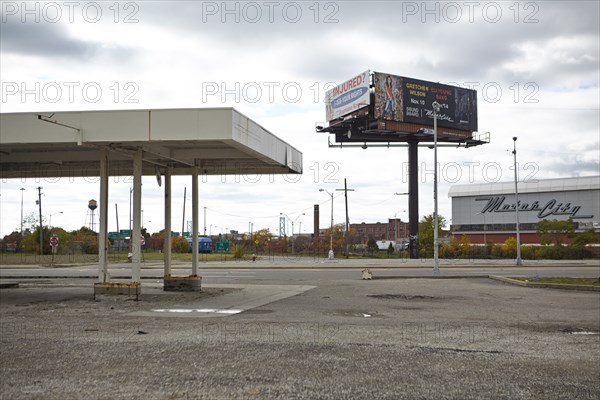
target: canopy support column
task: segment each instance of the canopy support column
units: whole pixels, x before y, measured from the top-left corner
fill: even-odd
[[[100,212],[98,241],[99,257],[99,281],[104,283],[109,281],[107,256],[108,252],[107,228],[108,212],[108,151],[106,148],[102,148],[100,152]]]
[[[192,276],[198,276],[198,219],[199,215],[198,210],[199,210],[198,203],[199,199],[198,192],[198,170],[195,166],[192,173],[192,272]]]
[[[171,222],[171,174],[172,172],[171,167],[167,167],[165,175],[164,202],[165,221],[164,232],[165,232],[164,239],[164,276],[171,276],[171,229],[172,231]]]
[[[142,150],[138,149],[135,154],[133,160],[133,182],[134,186],[133,191],[133,224],[131,236],[132,262],[132,283],[140,283],[141,277],[141,240],[141,217],[142,173]]]

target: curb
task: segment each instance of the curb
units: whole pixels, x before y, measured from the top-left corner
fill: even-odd
[[[475,274],[471,275],[456,275],[448,276],[440,275],[436,276],[432,275],[424,275],[418,276],[420,275],[404,276],[372,276],[373,280],[400,279],[488,279],[490,276],[486,274],[480,274],[478,275]]]
[[[510,284],[519,286],[524,287],[541,288],[560,289],[569,290],[592,291],[600,292],[600,286],[585,285],[563,284],[546,283],[530,282],[526,282],[501,276],[489,275],[489,278],[495,280]]]

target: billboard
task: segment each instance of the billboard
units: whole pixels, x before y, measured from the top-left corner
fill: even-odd
[[[328,122],[351,113],[370,104],[369,83],[370,85],[370,71],[368,70],[350,79],[326,92],[326,118]]]
[[[373,78],[374,92],[374,118],[377,119],[433,126],[433,116],[432,103],[436,101],[442,105],[438,117],[438,126],[463,130],[472,132],[477,131],[477,94],[475,90],[452,86],[393,75],[375,72]]]

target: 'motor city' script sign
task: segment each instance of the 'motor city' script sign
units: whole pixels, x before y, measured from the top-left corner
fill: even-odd
[[[586,219],[593,218],[593,215],[577,215],[581,209],[580,205],[572,205],[570,202],[564,203],[559,202],[555,199],[551,199],[542,206],[539,201],[535,201],[530,204],[526,203],[518,202],[519,212],[537,212],[538,219],[543,219],[552,216],[568,216],[574,219]],[[506,196],[486,196],[475,198],[475,201],[487,201],[481,212],[482,213],[492,213],[515,212],[516,208],[516,204],[505,204]]]

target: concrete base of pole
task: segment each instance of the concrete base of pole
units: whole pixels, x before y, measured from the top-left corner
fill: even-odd
[[[128,283],[116,283],[103,282],[99,283],[94,283],[94,299],[98,295],[116,295],[134,297],[138,300],[141,293],[141,284],[136,282]]]
[[[164,291],[177,291],[184,292],[197,291],[201,291],[201,283],[202,277],[196,275],[192,275],[187,277],[164,276]]]

